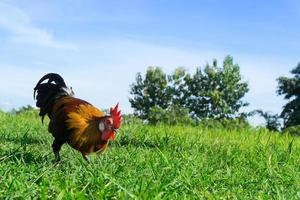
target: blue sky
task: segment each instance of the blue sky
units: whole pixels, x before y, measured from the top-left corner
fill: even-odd
[[[191,73],[195,72],[196,67],[202,66],[216,58],[221,62],[229,53],[240,66],[243,77],[250,84],[250,91],[245,98],[250,104],[247,110],[260,108],[275,113],[280,112],[284,102],[282,98],[275,93],[277,84],[276,78],[283,75],[288,76],[291,69],[295,67],[300,60],[300,3],[296,0],[250,1],[230,0],[226,1],[208,0],[159,0],[104,1],[100,0],[28,0],[24,1],[14,0],[0,0],[0,109],[7,110],[29,104],[35,105],[32,96],[33,88],[40,77],[46,73],[53,72],[61,73],[68,85],[72,86],[77,97],[85,99],[102,108],[107,108],[119,101],[125,113],[132,112],[128,101],[129,95],[129,86],[134,80],[137,72],[145,72],[148,66],[160,66],[169,74],[177,67],[183,66]]]

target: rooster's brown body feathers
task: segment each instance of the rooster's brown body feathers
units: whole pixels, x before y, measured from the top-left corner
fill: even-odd
[[[40,108],[40,115],[43,119],[46,114],[50,120],[48,130],[53,136],[54,140],[52,147],[58,161],[59,159],[59,152],[63,144],[67,143],[75,149],[81,152],[86,160],[86,155],[94,152],[103,151],[107,146],[109,139],[113,139],[115,133],[104,130],[99,130],[99,124],[105,119],[111,118],[119,124],[113,123],[113,130],[118,129],[121,122],[120,112],[117,112],[118,116],[107,116],[100,110],[83,100],[73,97],[73,91],[67,87],[62,78],[57,74],[47,74],[40,80],[34,89],[37,93],[36,97],[37,101],[36,105]],[[45,80],[49,81],[46,83],[41,83]],[[117,105],[114,111],[118,110]],[[105,136],[108,134],[112,134],[113,135]]]

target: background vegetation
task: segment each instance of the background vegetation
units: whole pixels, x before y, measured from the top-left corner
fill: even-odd
[[[144,78],[140,73],[137,74],[135,83],[131,84],[131,92],[132,98],[129,100],[136,116],[153,124],[158,122],[157,113],[164,111],[168,116],[175,112],[182,113],[183,117],[189,116],[198,121],[202,119],[230,119],[238,117],[240,108],[249,105],[241,99],[249,91],[248,84],[241,79],[239,66],[233,63],[233,57],[227,56],[224,60],[222,67],[218,67],[216,59],[212,65],[207,64],[203,69],[199,67],[194,75],[191,75],[182,68],[177,68],[172,75],[167,75],[158,67],[149,67]],[[165,116],[163,113],[161,121],[165,121]]]
[[[240,121],[247,124],[247,118],[255,115],[259,115],[265,119],[265,127],[271,131],[283,131],[288,128],[293,127],[292,129],[300,134],[300,129],[297,128],[300,123],[300,62],[291,72],[293,78],[285,77],[278,77],[278,82],[277,95],[283,95],[288,102],[284,107],[280,114],[273,114],[262,109],[258,109],[248,112],[240,112],[241,108],[250,105],[242,99],[249,90],[248,83],[244,81],[240,73],[239,65],[234,63],[232,56],[226,56],[221,67],[218,65],[217,60],[213,60],[212,65],[208,64],[206,66],[197,68],[195,74],[191,75],[183,68],[178,68],[170,75],[165,74],[160,67],[149,67],[144,77],[141,73],[137,73],[136,80],[131,86],[130,94],[132,95],[129,100],[134,111],[134,115],[150,124],[156,124],[160,123],[172,125],[177,124],[194,124],[202,121],[213,120],[217,123],[227,121]]]
[[[17,114],[0,113],[0,199],[75,199],[186,199],[196,199],[200,198],[209,199],[222,198],[237,199],[268,199],[272,198],[283,199],[299,199],[300,167],[300,140],[287,133],[283,134],[271,132],[264,128],[258,128],[231,126],[226,127],[209,120],[194,126],[190,125],[177,126],[159,125],[154,126],[142,124],[132,116],[125,117],[125,123],[115,141],[111,143],[109,149],[101,155],[93,155],[91,164],[87,164],[78,152],[66,145],[62,149],[62,162],[55,165],[51,147],[52,137],[48,132],[46,125],[42,125],[36,111],[28,110]]]

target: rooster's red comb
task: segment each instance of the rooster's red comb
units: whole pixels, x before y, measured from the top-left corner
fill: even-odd
[[[119,110],[119,103],[117,103],[117,104],[114,108],[110,108],[110,114],[113,120],[113,124],[115,129],[119,129],[121,125],[122,121],[121,110]]]

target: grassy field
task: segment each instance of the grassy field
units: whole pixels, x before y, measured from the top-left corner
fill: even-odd
[[[223,130],[219,129],[207,129],[199,127],[186,127],[150,126],[135,124],[123,126],[121,132],[104,154],[91,156],[92,163],[88,164],[82,159],[81,154],[64,144],[61,152],[62,160],[59,164],[53,163],[54,157],[51,149],[52,137],[47,131],[47,125],[42,125],[39,118],[34,114],[11,115],[0,113],[0,199],[50,199],[209,199],[300,199],[300,140],[287,135],[281,135],[274,133],[270,133],[264,129]]]

